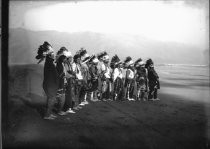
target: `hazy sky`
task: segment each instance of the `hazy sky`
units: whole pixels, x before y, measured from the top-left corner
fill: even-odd
[[[65,32],[73,32],[90,31],[102,33],[125,33],[138,35],[157,40],[175,42],[198,46],[204,48],[208,47],[208,29],[207,27],[208,17],[206,17],[206,10],[202,7],[193,7],[190,5],[185,5],[185,1],[175,1],[168,3],[157,1],[123,1],[119,2],[115,1],[89,2],[49,2],[38,2],[10,1],[10,27],[15,28],[20,27],[32,30],[55,30]]]

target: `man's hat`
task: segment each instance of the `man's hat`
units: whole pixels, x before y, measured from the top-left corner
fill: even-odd
[[[149,66],[154,64],[151,58],[149,58],[146,62],[145,68],[146,66],[146,68],[149,67]]]

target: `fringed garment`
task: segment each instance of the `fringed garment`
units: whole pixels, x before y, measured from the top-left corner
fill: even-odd
[[[147,75],[147,69],[145,68],[137,68],[136,76],[135,79],[136,77],[137,89],[137,96],[136,94],[137,99],[143,99],[145,95],[145,92],[147,92],[148,85],[148,81],[147,77],[148,73]]]

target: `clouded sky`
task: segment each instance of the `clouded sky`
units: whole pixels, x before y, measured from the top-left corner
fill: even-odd
[[[208,29],[207,27],[208,17],[206,17],[206,8],[202,7],[195,7],[192,5],[186,5],[184,1],[163,2],[159,1],[123,1],[119,2],[115,1],[89,2],[49,2],[40,2],[36,1],[32,2],[20,1],[10,1],[10,27],[13,28],[22,27],[31,30],[55,30],[65,32],[73,32],[90,31],[102,33],[125,33],[138,35],[157,40],[168,42],[177,42],[206,48],[208,43]]]

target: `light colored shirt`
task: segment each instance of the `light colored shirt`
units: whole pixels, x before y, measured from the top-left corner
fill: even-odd
[[[99,61],[97,65],[98,73],[101,73],[102,69],[102,66],[103,62],[101,61]]]
[[[67,63],[64,63],[64,70],[65,76],[66,78],[70,78],[74,76],[70,73],[68,73],[73,71],[72,67],[72,63],[71,65],[68,61]]]
[[[79,64],[73,63],[72,66],[73,71],[76,73],[76,76],[78,80],[82,80],[83,78],[81,70],[81,66]]]
[[[111,77],[111,73],[110,68],[103,63],[101,66],[102,71],[103,71],[106,78],[110,78]]]
[[[134,71],[130,70],[132,69],[127,69],[126,74],[126,78],[129,79],[133,79],[134,77]]]
[[[121,68],[122,72],[123,79],[124,77],[125,79],[126,74],[126,70],[128,69]]]
[[[123,76],[122,71],[122,69],[116,68],[115,67],[113,74],[113,81],[115,81],[117,77],[121,78],[121,80]]]

